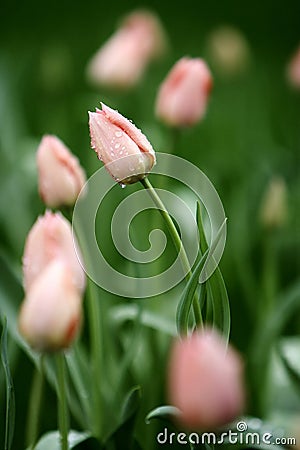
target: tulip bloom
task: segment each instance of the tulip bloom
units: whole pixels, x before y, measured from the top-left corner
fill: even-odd
[[[96,109],[95,113],[89,112],[89,121],[91,140],[91,145],[97,154],[99,159],[104,163],[107,170],[116,181],[123,184],[130,184],[144,178],[152,168],[156,161],[155,153],[150,143],[142,132],[130,121],[116,111],[101,103],[102,110]]]
[[[241,413],[244,402],[244,392],[242,378],[242,365],[240,359],[234,350],[230,348],[226,349],[226,345],[222,338],[215,331],[206,329],[195,333],[191,336],[176,342],[171,353],[168,378],[170,402],[182,411],[179,420],[190,429],[210,430],[225,424],[236,418]]]
[[[193,125],[201,119],[205,114],[208,98],[212,85],[212,79],[211,74],[205,62],[199,58],[185,58],[179,60],[173,67],[160,87],[156,101],[156,114],[162,121],[171,126],[175,126],[180,127]]]
[[[73,239],[71,225],[60,213],[54,213],[47,211],[44,216],[40,217],[33,226],[28,235],[25,245],[23,260],[24,287],[26,291],[30,290],[33,283],[43,271],[49,263],[56,259],[64,261],[69,268],[71,273],[71,277],[74,285],[78,290],[82,292],[85,286],[85,275],[83,269],[80,264],[77,255],[79,251]]]
[[[79,163],[77,158],[73,155],[60,139],[55,136],[47,135],[42,139],[37,152],[37,159],[39,190],[40,195],[43,201],[47,206],[55,208],[64,205],[73,205],[86,180],[85,174]]]
[[[117,32],[113,35],[95,55],[92,59],[88,66],[87,73],[90,80],[96,84],[105,85],[110,87],[125,88],[129,88],[135,85],[141,78],[149,62],[163,53],[166,47],[164,35],[162,28],[157,18],[152,13],[144,11],[138,11],[126,16]]]
[[[24,301],[21,306],[19,317],[19,330],[21,334],[31,347],[38,351],[46,352],[60,350],[69,347],[75,338],[80,328],[82,312],[82,301],[80,293],[73,284],[71,272],[65,262],[59,260],[55,260],[48,265],[34,282],[27,293]]]

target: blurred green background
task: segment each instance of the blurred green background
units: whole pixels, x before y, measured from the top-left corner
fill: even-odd
[[[35,152],[41,136],[46,133],[56,134],[73,150],[90,176],[100,165],[90,149],[87,113],[103,101],[134,121],[148,137],[157,151],[168,151],[170,146],[168,130],[154,117],[154,105],[158,86],[177,59],[185,55],[205,57],[214,76],[214,85],[206,117],[201,124],[183,132],[175,152],[199,166],[214,184],[223,202],[228,219],[228,239],[221,266],[228,290],[232,312],[232,341],[243,353],[248,351],[255,322],[255,310],[260,288],[265,232],[259,222],[260,201],[270,180],[275,174],[283,177],[287,186],[289,216],[284,228],[276,231],[273,241],[276,257],[278,291],[283,290],[299,279],[300,259],[300,93],[289,86],[286,77],[286,65],[300,43],[300,0],[278,1],[270,0],[245,2],[231,0],[146,2],[122,1],[58,1],[46,2],[30,0],[23,2],[2,0],[0,6],[0,244],[2,271],[2,292],[10,288],[7,267],[20,278],[20,262],[26,235],[37,216],[44,208],[38,197],[35,161]],[[159,15],[168,37],[169,51],[164,60],[152,64],[137,88],[124,94],[90,86],[86,79],[86,66],[90,58],[112,33],[123,15],[139,7],[149,8]],[[246,71],[226,77],[214,67],[208,44],[210,33],[222,24],[239,28],[248,42],[250,58]],[[289,335],[299,333],[300,319],[296,316],[286,324],[284,333]],[[15,369],[21,367],[30,377],[31,367],[23,354],[15,359]],[[25,407],[27,396],[19,392],[18,375],[16,371],[19,410]],[[17,306],[23,298],[20,289],[14,298]],[[17,433],[22,443],[22,424],[17,423]]]

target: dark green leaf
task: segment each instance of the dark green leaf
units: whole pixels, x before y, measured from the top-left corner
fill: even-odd
[[[6,318],[4,319],[3,330],[1,340],[1,358],[4,369],[6,381],[6,414],[5,433],[5,437],[4,450],[9,450],[11,449],[14,432],[15,420],[15,400],[13,382],[12,377],[10,371],[7,350],[7,322]]]
[[[218,244],[222,234],[223,228],[226,223],[224,220],[224,223],[220,229],[214,241],[209,249],[207,249],[201,258],[196,265],[191,277],[186,286],[183,293],[177,309],[176,316],[176,321],[177,329],[180,334],[186,335],[188,331],[188,326],[189,316],[193,301],[195,293],[199,283],[199,279],[200,275],[208,260],[208,258],[213,257],[213,254]]]
[[[148,424],[154,419],[166,420],[171,422],[179,418],[181,414],[180,410],[177,408],[173,406],[169,405],[164,405],[166,406],[161,406],[154,409],[146,416],[145,421]]]
[[[124,450],[132,450],[137,448],[137,443],[134,438],[134,430],[136,417],[140,405],[141,397],[141,390],[139,386],[138,386],[131,389],[131,390],[127,395],[122,406],[121,411],[120,423],[116,430],[110,435],[105,444],[105,448],[109,450],[117,450],[121,448]]]
[[[100,444],[97,443],[96,439],[92,438],[89,432],[79,432],[72,430],[68,434],[69,450],[81,449],[84,450],[100,450],[101,448]],[[60,435],[58,431],[47,432],[44,436],[43,435],[37,444],[34,450],[61,450],[61,446]]]
[[[282,363],[290,379],[298,394],[299,396],[300,394],[300,373],[298,369],[293,365],[291,363],[287,356],[285,354],[280,344],[277,346],[277,350],[280,357]]]

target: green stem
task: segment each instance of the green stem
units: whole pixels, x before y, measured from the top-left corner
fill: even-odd
[[[33,450],[36,444],[38,435],[39,422],[40,412],[43,394],[44,380],[44,357],[43,353],[40,357],[40,363],[38,368],[36,366],[30,394],[27,427],[27,444],[30,449]]]
[[[91,424],[93,435],[98,438],[101,438],[102,426],[102,399],[100,385],[101,387],[102,371],[103,336],[103,327],[101,306],[101,302],[98,295],[98,289],[94,282],[88,277],[87,284],[87,311],[90,328],[90,342],[91,354],[92,376],[93,383],[92,384],[93,393],[92,408],[93,408],[91,416],[93,419],[93,423]],[[75,231],[82,251],[83,257],[86,267],[90,267],[89,250],[84,233],[77,220]]]
[[[143,179],[142,178],[141,183],[147,191],[155,204],[164,220],[169,231],[174,244],[175,248],[178,252],[185,275],[185,279],[188,281],[192,275],[190,264],[184,248],[179,234],[172,219],[167,210],[165,206],[147,177]],[[199,305],[198,297],[195,295],[193,302],[193,308],[195,319],[197,326],[201,326],[203,323],[200,306]]]
[[[61,450],[68,450],[69,448],[68,442],[69,422],[69,416],[67,403],[66,380],[66,370],[64,353],[59,351],[56,355],[57,375],[57,382],[58,404],[58,420],[61,442]]]
[[[88,302],[87,302],[91,336],[91,350],[92,370],[93,376],[92,376],[94,392],[94,420],[93,429],[96,437],[100,438],[101,434],[101,419],[102,415],[101,410],[101,389],[100,391],[102,372],[102,360],[101,355],[103,346],[102,345],[102,334],[101,332],[102,328],[100,307],[100,303],[97,298],[96,287],[93,281],[89,279],[88,282]]]

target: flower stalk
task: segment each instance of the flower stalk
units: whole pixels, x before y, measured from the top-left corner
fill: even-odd
[[[69,426],[69,415],[67,403],[66,375],[65,357],[63,352],[58,352],[55,357],[56,358],[57,374],[57,383],[58,405],[58,422],[60,434],[61,444],[61,450],[69,450],[68,438]]]
[[[192,274],[190,264],[178,232],[173,221],[168,212],[164,204],[158,195],[156,191],[147,177],[139,181],[147,191],[155,204],[158,208],[160,213],[164,220],[169,231],[175,247],[178,252],[185,275],[185,279],[188,281],[191,277]],[[197,327],[201,327],[203,325],[203,321],[200,307],[197,295],[195,295],[193,302],[193,308],[194,316]]]
[[[34,450],[37,441],[39,424],[40,410],[42,401],[44,384],[44,354],[41,354],[39,362],[39,367],[36,367],[32,384],[30,396],[29,408],[28,412],[27,433],[27,440],[28,446],[30,450]]]

